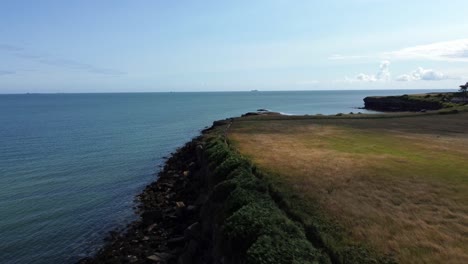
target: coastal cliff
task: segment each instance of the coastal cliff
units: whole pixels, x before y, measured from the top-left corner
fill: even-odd
[[[437,110],[441,109],[445,107],[444,99],[440,97],[431,97],[413,96],[403,95],[401,96],[373,96],[364,98],[365,109],[371,110],[382,111],[390,111],[395,112],[410,111],[433,110]],[[432,99],[436,98],[436,100]]]
[[[281,211],[269,193],[269,185],[254,174],[255,168],[249,161],[233,151],[226,142],[222,130],[226,129],[229,121],[216,121],[212,127],[177,151],[166,163],[156,182],[147,186],[140,196],[140,219],[132,224],[124,234],[112,233],[106,246],[93,257],[81,260],[80,263],[316,263],[330,263],[329,257],[321,250],[315,248],[307,239],[304,231]]]
[[[181,148],[168,159],[156,182],[149,185],[140,196],[140,219],[132,224],[124,233],[112,233],[106,246],[93,257],[81,260],[79,263],[266,263],[373,263],[377,260],[381,263],[392,263],[391,260],[376,257],[367,250],[357,247],[338,247],[339,240],[321,232],[329,226],[319,223],[303,223],[295,220],[294,212],[288,209],[287,201],[251,162],[231,147],[226,137],[232,119],[214,122],[213,126]]]

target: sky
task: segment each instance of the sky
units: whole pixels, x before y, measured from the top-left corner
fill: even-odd
[[[118,0],[42,1],[0,0],[0,93],[115,92],[206,91],[283,90],[404,89],[454,89],[468,81],[468,1],[464,0],[404,0],[333,0],[323,1],[301,0],[238,0],[234,1],[190,0],[169,1],[161,0],[122,1]]]

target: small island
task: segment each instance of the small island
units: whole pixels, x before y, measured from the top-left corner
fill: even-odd
[[[468,259],[468,239],[466,235],[468,204],[468,132],[468,107],[466,103],[466,89],[456,93],[443,93],[364,98],[366,109],[392,111],[414,111],[412,113],[352,114],[305,116],[286,116],[263,109],[238,117],[214,122],[213,126],[174,153],[160,173],[156,182],[149,185],[139,197],[141,218],[122,233],[112,233],[107,245],[94,258],[84,259],[80,263],[354,263],[465,263]]]

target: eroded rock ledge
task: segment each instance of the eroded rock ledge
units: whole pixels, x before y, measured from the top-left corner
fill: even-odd
[[[402,95],[404,96],[376,96],[368,97],[364,98],[365,108],[369,110],[384,111],[396,112],[409,111],[438,110],[444,108],[444,104],[442,100],[424,100],[427,99],[423,97],[419,98],[414,96]]]

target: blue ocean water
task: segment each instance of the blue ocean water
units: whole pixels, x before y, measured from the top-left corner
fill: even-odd
[[[155,173],[163,162],[163,158],[197,134],[214,120],[235,116],[262,108],[289,114],[334,114],[340,112],[367,112],[354,108],[363,106],[363,97],[370,95],[383,95],[428,92],[420,90],[381,90],[375,91],[239,92],[207,93],[132,93],[110,94],[44,94],[0,95],[0,263],[71,263],[94,252],[102,243],[107,233],[117,227],[121,227],[135,219],[133,208],[135,196],[149,183],[155,180]]]

